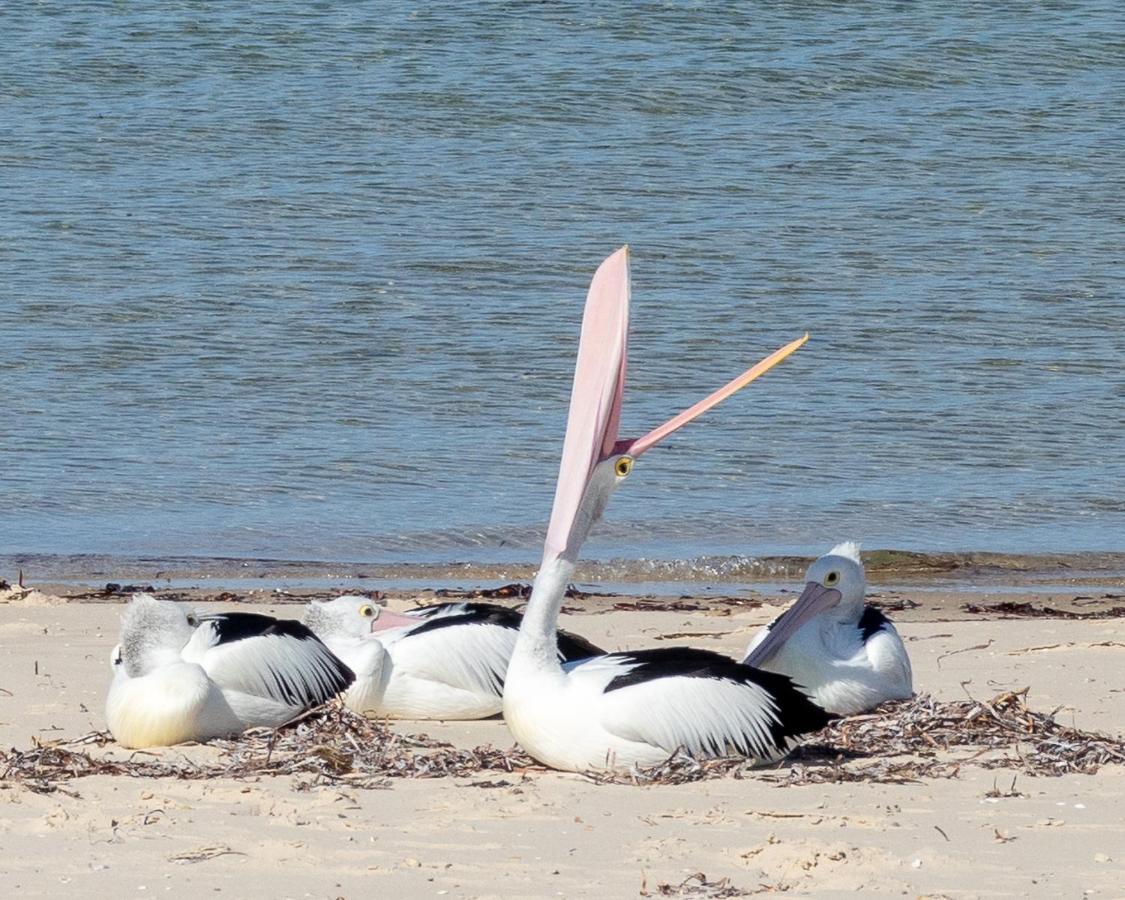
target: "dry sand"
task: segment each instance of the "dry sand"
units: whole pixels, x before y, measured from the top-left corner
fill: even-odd
[[[741,896],[723,889],[825,896],[849,893],[961,897],[1125,897],[1125,766],[1109,765],[1094,775],[1041,777],[965,765],[957,776],[904,784],[849,783],[781,786],[763,779],[728,777],[675,786],[598,785],[580,776],[535,771],[428,780],[396,780],[383,790],[309,786],[292,776],[202,781],[97,776],[69,781],[62,792],[38,793],[24,784],[0,780],[0,866],[7,896],[464,897],[534,897]],[[1125,719],[1125,619],[1001,618],[963,612],[965,602],[1029,601],[1082,612],[1124,604],[1102,586],[1082,592],[993,596],[879,589],[887,604],[909,593],[921,606],[893,614],[912,654],[917,688],[949,701],[1030,687],[1029,705],[1082,727],[1121,736]],[[49,588],[42,594],[5,593],[0,611],[0,746],[25,749],[35,741],[71,738],[104,727],[103,706],[121,602],[62,602]],[[615,609],[630,598],[575,600],[584,612],[567,616],[564,625],[609,648],[688,643],[734,654],[792,595],[774,595],[763,605],[719,601],[643,603],[656,609]],[[395,731],[425,732],[463,746],[512,744],[501,720],[463,723],[398,723]],[[165,759],[214,760],[215,748],[192,746],[156,751]],[[295,617],[293,605],[261,602],[262,611]],[[401,594],[390,601],[398,609],[409,605]]]

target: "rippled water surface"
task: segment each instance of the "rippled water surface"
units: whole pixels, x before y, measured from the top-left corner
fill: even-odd
[[[643,459],[586,555],[636,557],[821,551],[845,535],[874,546],[1021,551],[1121,550],[1125,523],[1125,42],[1117,3],[1053,3],[1018,13],[984,4],[748,4],[738,11],[680,4],[331,4],[7,2],[0,7],[0,553],[145,553],[386,560],[534,559],[553,492],[583,295],[597,261],[625,241],[633,247],[633,329],[624,432],[642,432],[807,328],[811,343],[782,367]]]

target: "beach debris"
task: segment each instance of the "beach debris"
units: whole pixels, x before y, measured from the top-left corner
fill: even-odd
[[[938,701],[928,695],[885,704],[873,713],[836,721],[816,736],[826,744],[853,755],[839,761],[818,759],[803,764],[798,750],[794,764],[770,777],[790,785],[839,781],[916,781],[923,777],[955,777],[961,768],[968,765],[989,769],[1010,768],[1029,776],[1059,776],[1067,774],[1095,774],[1104,764],[1125,764],[1125,739],[1081,730],[1058,722],[1054,713],[1039,713],[1027,706],[1028,687],[1018,691],[1005,691],[988,700]],[[863,757],[879,757],[875,762],[856,762]]]
[[[39,793],[51,793],[64,783],[92,775],[201,780],[220,778],[247,780],[267,776],[295,776],[298,791],[325,785],[344,785],[357,788],[385,788],[393,778],[430,778],[472,776],[485,772],[513,773],[535,765],[531,759],[516,749],[502,750],[487,746],[463,750],[421,734],[403,734],[390,731],[384,723],[353,714],[337,701],[309,712],[279,729],[255,728],[234,739],[209,741],[209,746],[220,749],[218,761],[198,764],[181,753],[173,757],[151,752],[134,753],[125,759],[89,752],[81,747],[118,747],[107,732],[93,732],[71,741],[38,742],[31,750],[0,751],[0,782],[18,782]]]
[[[909,784],[927,778],[954,778],[965,765],[989,769],[1008,768],[1030,776],[1058,776],[1066,774],[1095,774],[1103,764],[1125,764],[1125,740],[1060,724],[1051,713],[1035,712],[1027,707],[1028,689],[1006,691],[988,701],[968,700],[941,702],[928,695],[886,703],[870,713],[836,720],[772,768],[755,767],[740,759],[697,760],[678,752],[659,766],[620,773],[587,773],[585,777],[597,783],[681,784],[719,777],[752,778],[773,782],[779,786],[850,782]]]
[[[216,845],[203,847],[193,850],[168,856],[168,861],[179,864],[190,864],[204,861],[227,855],[235,855],[244,856],[248,854],[232,849],[226,845]]]
[[[471,589],[449,588],[440,588],[433,591],[435,597],[450,599],[503,599],[526,600],[531,596],[532,584],[520,582],[513,582],[494,588],[475,588]],[[587,599],[591,597],[610,597],[618,595],[611,593],[583,591],[573,584],[568,584],[565,594],[566,598],[579,599]]]
[[[1109,609],[1084,612],[1076,612],[1045,606],[1036,606],[1030,602],[1003,601],[991,604],[966,604],[962,606],[963,610],[972,614],[1000,615],[1014,617],[1057,618],[1072,620],[1103,619],[1125,617],[1125,606],[1115,606]],[[1107,599],[1113,596],[1106,594]]]
[[[646,598],[634,601],[622,601],[614,603],[611,608],[600,611],[604,613],[615,611],[647,611],[670,612],[691,612],[708,610],[710,607],[700,602],[682,599],[670,601]]]
[[[713,881],[708,879],[704,873],[696,872],[677,884],[659,883],[653,892],[647,888],[647,878],[642,883],[639,896],[649,896],[683,898],[707,898],[707,900],[750,896],[751,892],[733,886],[728,878],[724,877]]]
[[[939,701],[928,695],[882,705],[875,712],[837,720],[772,768],[754,767],[743,759],[698,760],[679,752],[658,766],[624,772],[592,772],[579,776],[597,784],[676,785],[723,777],[759,779],[783,786],[849,782],[908,784],[927,778],[955,778],[964,766],[1015,770],[1017,775],[1046,776],[1095,773],[1105,764],[1125,764],[1125,738],[1088,732],[1057,722],[1054,714],[1029,709],[1026,689],[1000,693],[990,700]],[[502,749],[486,746],[463,749],[425,735],[391,731],[384,722],[360,717],[333,701],[276,730],[255,728],[236,739],[210,741],[219,752],[214,762],[194,762],[183,753],[136,752],[123,759],[99,751],[114,744],[107,732],[93,732],[69,741],[38,741],[31,749],[0,751],[0,782],[19,783],[38,793],[51,793],[80,778],[95,775],[192,780],[224,778],[251,780],[266,776],[292,776],[296,790],[305,791],[324,786],[383,789],[399,778],[475,777],[479,787],[520,789],[507,777],[478,779],[485,773],[523,776],[541,769],[518,748]],[[989,792],[986,796],[1017,797],[1014,778],[1008,792]]]
[[[936,662],[939,669],[941,668],[941,661],[951,656],[976,650],[981,650],[988,649],[994,643],[994,639],[990,639],[984,643],[947,652],[937,657]]]
[[[921,607],[920,603],[911,599],[903,597],[897,597],[891,598],[882,596],[877,594],[873,595],[869,593],[867,600],[868,604],[874,606],[880,610],[886,612],[900,612],[915,609]]]
[[[440,588],[433,591],[434,597],[460,599],[527,599],[531,592],[531,584],[515,582],[502,585],[496,588],[479,588],[471,589],[447,588]]]
[[[1007,791],[1001,791],[997,785],[996,779],[994,777],[993,787],[983,795],[986,799],[995,800],[1005,798],[1015,798],[1026,797],[1027,795],[1015,789],[1018,776],[1014,775],[1012,778],[1011,784]]]
[[[155,592],[155,588],[150,584],[141,585],[129,584],[123,584],[111,582],[105,585],[103,593],[109,596],[131,596],[136,593],[146,593],[151,594]]]

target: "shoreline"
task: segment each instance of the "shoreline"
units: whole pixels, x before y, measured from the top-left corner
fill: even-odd
[[[357,585],[396,589],[477,587],[496,582],[529,582],[535,575],[537,560],[509,563],[482,561],[403,562],[231,557],[20,553],[0,555],[0,579],[15,584],[22,574],[24,582],[65,587],[127,581],[158,582],[167,588],[185,588],[198,581],[210,587],[271,586],[327,587]],[[1016,554],[985,551],[944,552],[874,549],[862,551],[867,577],[870,584],[953,590],[1018,588],[1063,590],[1072,587],[1125,587],[1125,552],[1097,552]],[[735,590],[772,589],[781,584],[798,581],[815,556],[713,556],[684,559],[615,558],[579,562],[574,582],[600,590],[659,593],[661,588],[671,592],[707,590],[713,585]]]

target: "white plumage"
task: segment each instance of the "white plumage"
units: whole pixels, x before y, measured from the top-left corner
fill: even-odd
[[[539,761],[554,768],[575,771],[657,765],[679,749],[699,758],[739,755],[761,764],[783,757],[797,735],[822,728],[829,718],[785,677],[752,669],[720,654],[694,648],[674,647],[603,655],[550,669],[529,655],[514,655],[504,695],[504,717],[515,738]],[[542,568],[536,582],[537,590],[554,578],[565,584],[573,570],[567,562],[559,560]]]
[[[508,671],[503,698],[504,717],[515,737],[532,756],[551,767],[573,771],[658,764],[679,749],[700,757],[737,754],[762,763],[784,755],[795,735],[821,727],[829,718],[783,676],[761,672],[717,654],[685,648],[610,654],[563,666],[554,652],[558,613],[581,547],[614,491],[631,473],[637,456],[796,350],[805,340],[793,342],[680,415],[636,441],[617,439],[624,388],[629,289],[627,251],[622,249],[605,261],[593,278],[586,304],[560,471],[543,557]]]
[[[348,595],[326,602],[313,602],[306,610],[305,623],[356,673],[356,681],[342,697],[346,705],[358,713],[405,719],[477,719],[500,713],[503,683],[522,617],[518,612],[493,604],[456,602],[423,607],[404,614],[394,614],[365,597]],[[562,632],[559,637],[558,652],[561,659],[577,659],[600,653],[600,649],[576,636]]]
[[[277,727],[307,709],[326,701],[348,686],[355,676],[301,623],[248,613],[205,615],[192,618],[178,604],[137,593],[124,612],[120,645],[113,653],[113,677],[105,710],[110,731],[118,742],[129,747],[161,746],[232,735],[254,726]]]
[[[865,575],[857,543],[841,543],[810,565],[802,595],[791,608],[757,633],[747,648],[745,663],[792,677],[821,706],[834,714],[851,715],[868,710],[887,700],[908,698],[912,695],[912,669],[904,643],[892,623],[877,608],[865,604]]]

